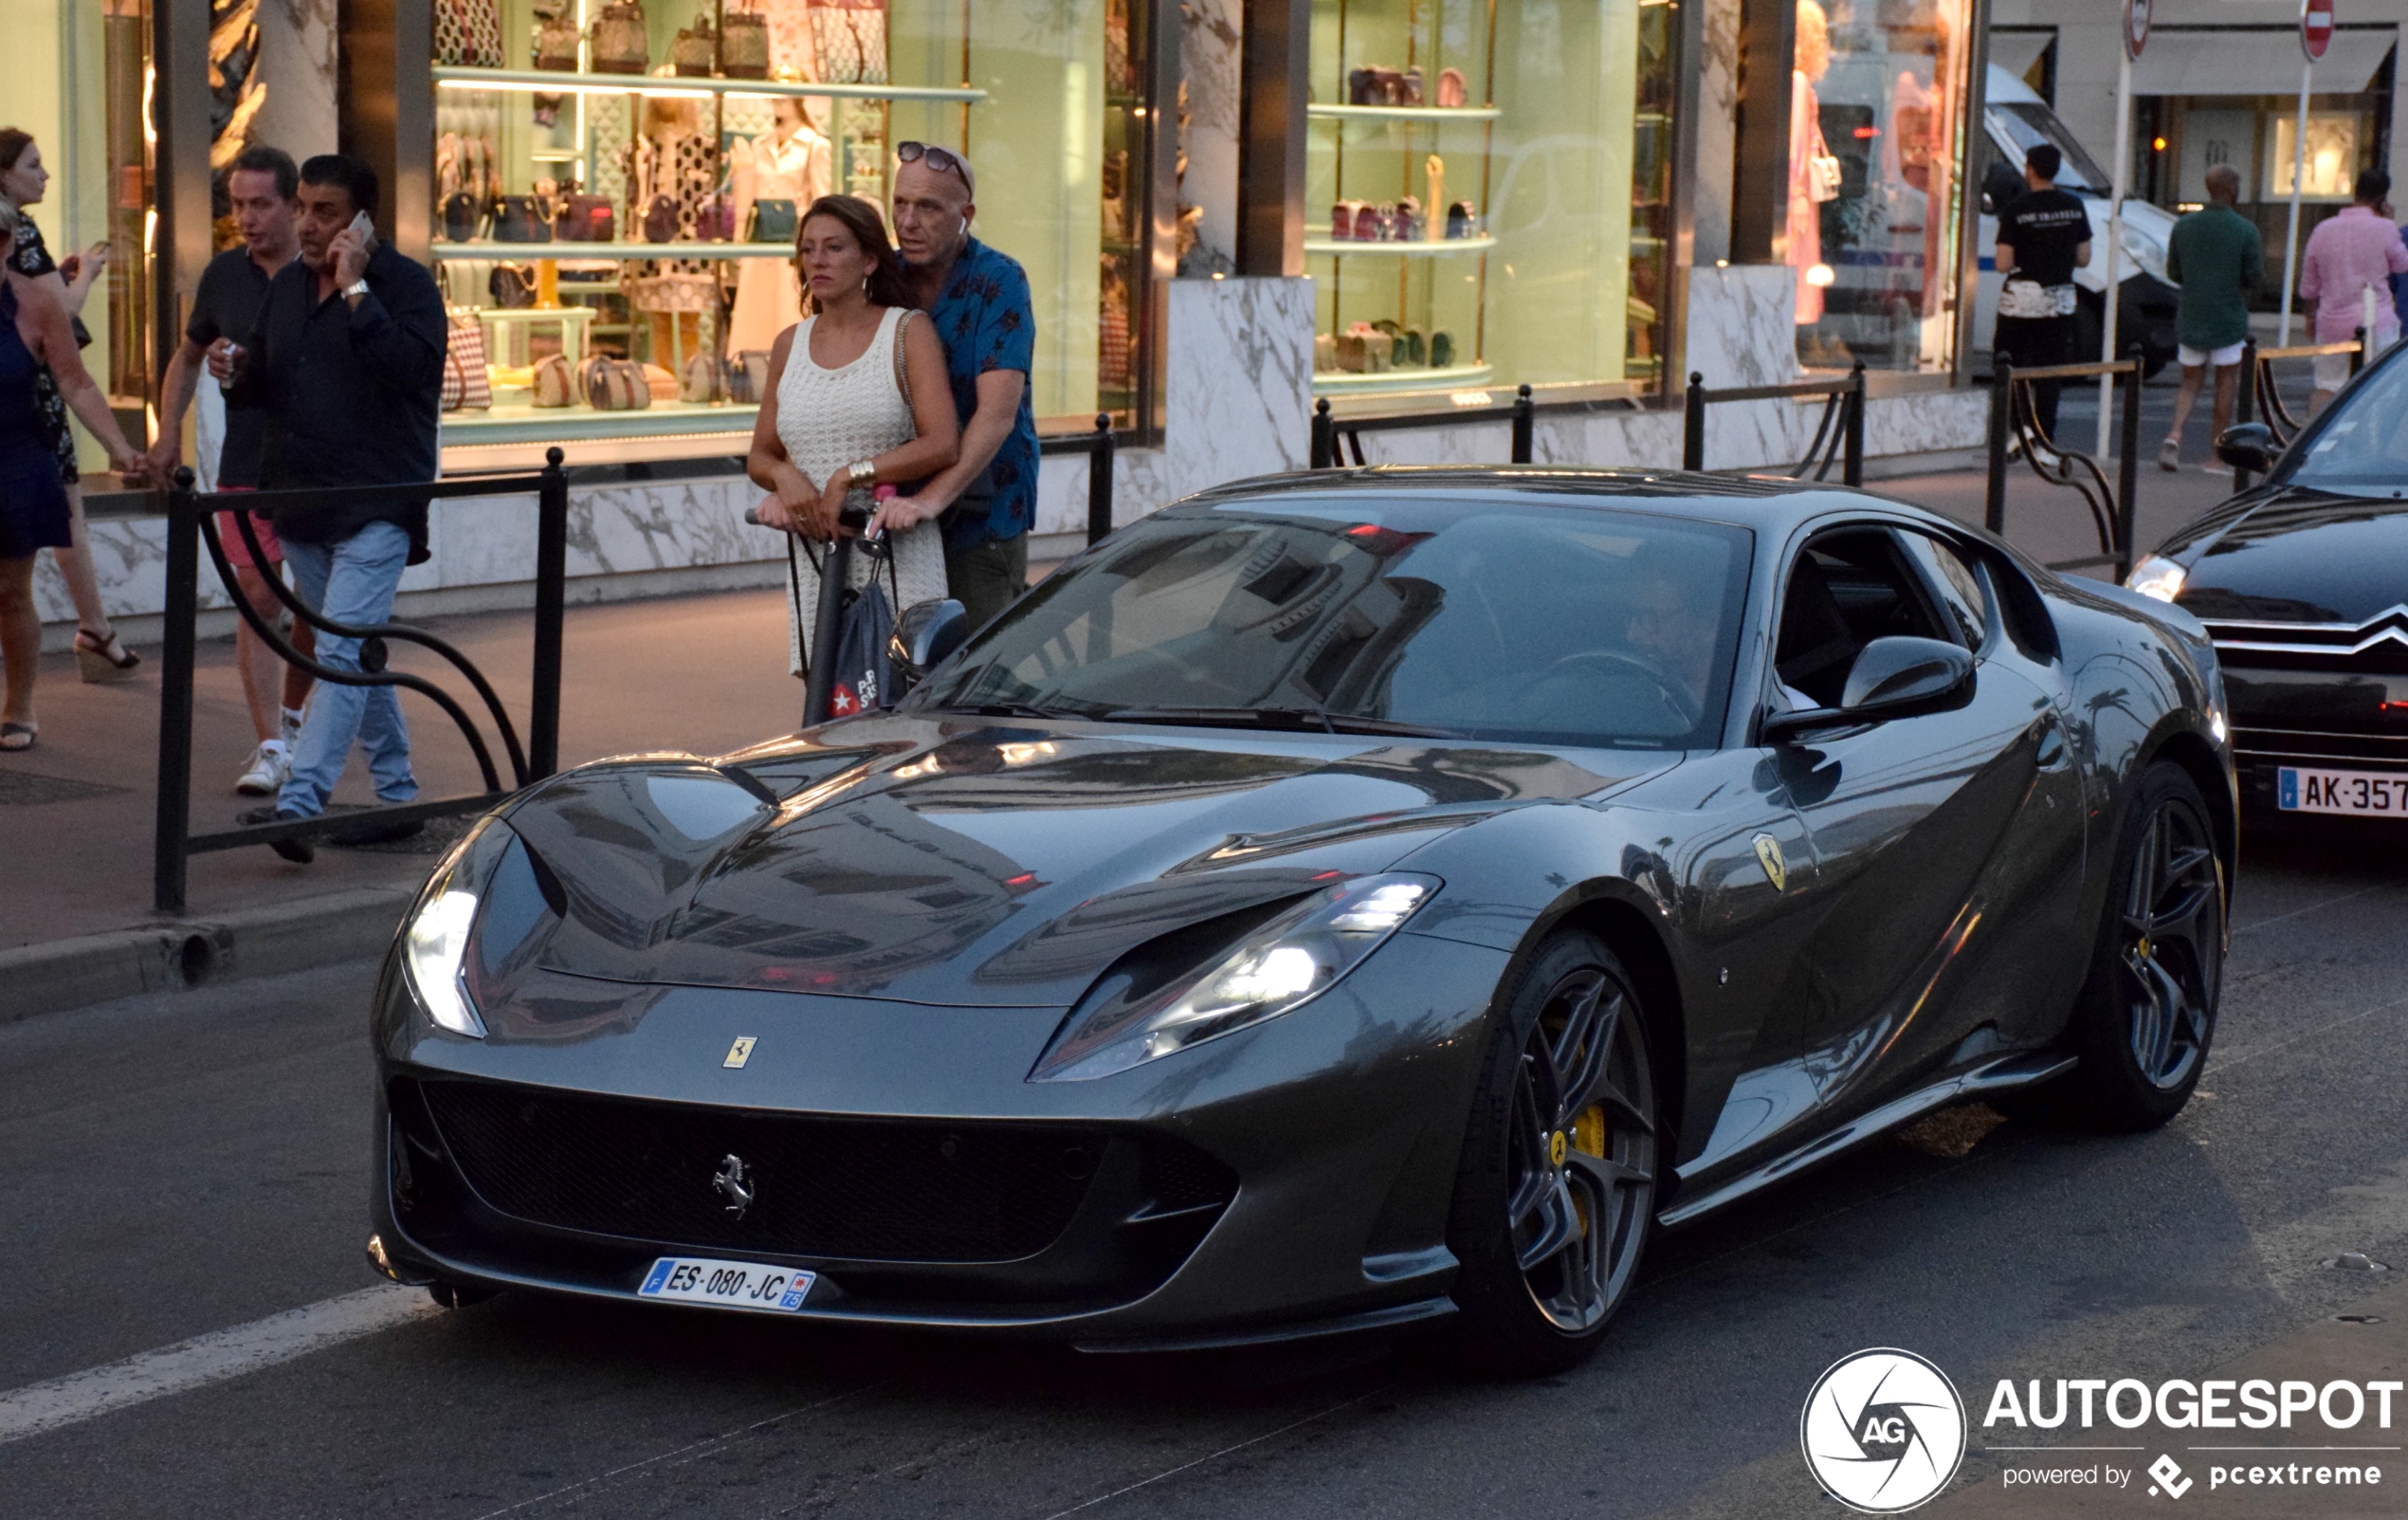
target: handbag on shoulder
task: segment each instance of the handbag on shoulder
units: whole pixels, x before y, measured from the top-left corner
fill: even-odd
[[[648,37],[646,18],[640,0],[616,0],[603,8],[600,14],[592,24],[592,68],[599,73],[642,74],[649,70]]]

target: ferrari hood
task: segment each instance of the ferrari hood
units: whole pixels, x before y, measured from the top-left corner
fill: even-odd
[[[1462,742],[1095,725],[1010,727],[973,718],[880,716],[709,761],[683,754],[629,757],[578,768],[537,788],[507,813],[556,909],[513,963],[627,981],[746,987],[947,1004],[1066,1006],[1126,949],[1178,927],[1294,898],[1348,876],[1384,870],[1435,836],[1517,807],[1589,797],[1674,762],[1676,755],[1487,747]]]
[[[2408,599],[2408,501],[2339,496],[2307,490],[2278,490],[2198,546],[2197,536],[2170,552],[2191,563],[2180,605],[2204,620],[2364,623]]]

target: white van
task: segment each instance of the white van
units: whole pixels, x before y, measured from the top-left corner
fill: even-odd
[[[2044,141],[2057,147],[2064,161],[2055,183],[2088,201],[2094,233],[2092,264],[2076,271],[2082,333],[2078,351],[2086,361],[2098,357],[2108,264],[2105,243],[2113,181],[2068,130],[2048,103],[2024,82],[1995,64],[1987,68],[1985,119],[1991,150],[1982,177],[1974,346],[1987,353],[1992,338],[2002,274],[1995,266],[1998,227],[1994,198],[2024,192],[2022,171],[2026,150]],[[2127,194],[2123,211],[2119,329],[2127,342],[2142,342],[2151,374],[2175,357],[2176,291],[2166,279],[2165,258],[2174,214]]]

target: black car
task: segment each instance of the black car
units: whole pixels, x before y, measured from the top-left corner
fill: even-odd
[[[430,879],[386,966],[373,1018],[382,1144],[371,1256],[446,1299],[503,1288],[1065,1339],[1096,1349],[1195,1347],[1449,1322],[1468,1351],[1501,1368],[1561,1367],[1587,1354],[1628,1291],[1651,1230],[1695,1218],[1941,1106],[1990,1095],[2117,1127],[2161,1125],[2188,1101],[2215,1029],[2235,809],[2212,650],[2189,615],[2115,588],[2058,579],[1991,539],[1913,507],[1857,493],[1697,475],[1370,469],[1243,482],[1170,507],[1085,552],[925,675],[900,706],[715,759],[651,753],[590,763],[528,789],[484,820]]]
[[[2408,346],[2397,345],[2312,418],[2276,460],[2264,424],[2242,425],[2219,438],[2219,452],[2241,468],[2271,471],[2264,481],[2189,523],[2135,566],[2127,584],[2192,613],[2207,627],[2228,677],[2232,739],[2245,804],[2252,815],[2269,820],[2316,815],[2408,820]]]

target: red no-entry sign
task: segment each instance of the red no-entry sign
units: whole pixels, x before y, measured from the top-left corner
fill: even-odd
[[[2152,0],[2124,0],[2125,46],[2128,57],[2137,61],[2145,46],[2150,27]]]
[[[2311,63],[2322,58],[2327,49],[2333,32],[2333,16],[2332,0],[2303,0],[2301,19],[2301,43],[2305,54]]]

